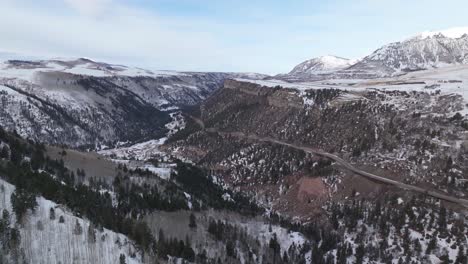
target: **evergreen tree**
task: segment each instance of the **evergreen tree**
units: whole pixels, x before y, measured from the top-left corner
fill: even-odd
[[[232,241],[228,241],[226,244],[226,252],[227,256],[231,257],[235,257],[235,252],[234,245]]]
[[[192,213],[191,212],[189,219],[189,227],[193,229],[195,229],[197,226],[196,222],[196,218],[194,214]]]
[[[280,252],[280,247],[279,243],[277,239],[277,235],[278,234],[274,233],[272,238],[271,238],[269,243],[269,247],[273,252],[273,263],[277,262],[276,261],[277,254],[281,253]]]
[[[441,234],[441,235],[446,232],[447,226],[447,218],[446,220],[447,215],[446,208],[442,205],[441,204],[439,212],[438,225],[438,229]]]
[[[119,261],[120,264],[126,264],[126,259],[124,254],[120,254]]]
[[[456,259],[455,264],[466,264],[468,262],[468,258],[464,251],[464,249],[463,245],[460,245],[459,247],[458,254]]]
[[[95,243],[96,241],[96,233],[95,229],[91,223],[88,227],[88,241],[91,243]]]
[[[363,244],[361,242],[361,245],[360,243],[356,249],[355,258],[356,256],[356,263],[358,264],[363,263],[364,258],[365,254],[365,248]]]
[[[433,250],[435,250],[437,246],[437,240],[434,235],[434,237],[430,240],[430,241],[428,245],[426,250],[426,254],[431,254]]]
[[[81,235],[83,231],[81,225],[78,220],[77,218],[76,221],[75,226],[73,232],[76,235]]]
[[[29,209],[34,210],[37,205],[36,197],[32,194],[26,190],[21,188],[18,188],[12,193],[11,198],[11,203],[14,211],[17,217],[18,222],[22,223],[21,222],[24,215],[27,211]]]
[[[55,212],[54,208],[52,207],[51,206],[49,213],[49,219],[53,221],[54,220],[56,219]]]
[[[4,159],[8,160],[9,158],[9,151],[7,146],[3,146],[0,150],[0,159]]]

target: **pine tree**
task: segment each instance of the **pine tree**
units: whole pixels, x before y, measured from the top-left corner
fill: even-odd
[[[126,258],[124,254],[120,254],[119,261],[120,264],[126,264]]]
[[[88,227],[88,241],[91,243],[95,243],[96,241],[96,233],[95,229],[91,223]]]
[[[27,211],[29,209],[34,210],[37,205],[36,196],[22,188],[18,188],[12,193],[11,198],[11,203],[14,211],[17,217],[18,222],[21,222],[24,215]]]
[[[0,150],[0,159],[4,159],[8,160],[9,158],[9,151],[7,147],[8,146],[3,146]]]
[[[51,206],[49,213],[49,219],[53,221],[54,220],[56,219],[55,212],[54,208],[52,207]]]
[[[447,253],[446,253],[440,257],[438,258],[441,260],[441,264],[450,264],[451,262],[449,257]]]
[[[437,246],[437,241],[435,237],[435,235],[430,241],[428,245],[426,250],[426,254],[431,254],[433,250],[435,250]]]
[[[193,229],[195,229],[197,226],[196,222],[196,218],[194,214],[192,213],[191,212],[189,219],[189,227]]]
[[[359,244],[357,248],[356,249],[355,258],[356,256],[356,263],[361,264],[359,263],[363,263],[364,258],[365,254],[365,248],[363,244]]]
[[[76,235],[81,235],[83,231],[81,225],[78,220],[77,218],[73,232]]]
[[[468,262],[468,258],[464,251],[464,249],[463,245],[460,245],[459,247],[458,254],[456,259],[455,264],[466,264]]]
[[[272,238],[270,240],[269,244],[269,248],[272,249],[273,253],[273,263],[277,262],[276,261],[277,254],[279,254],[280,250],[280,246],[277,239],[277,235],[278,234],[274,233]]]
[[[439,212],[438,225],[439,231],[441,234],[441,235],[446,232],[447,227],[447,223],[446,216],[447,218],[446,208],[442,205],[441,204]]]

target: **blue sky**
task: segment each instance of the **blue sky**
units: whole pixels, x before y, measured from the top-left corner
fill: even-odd
[[[0,51],[48,57],[87,57],[110,62],[157,69],[193,71],[248,71],[272,74],[286,72],[302,61],[319,55],[335,55],[350,58],[363,57],[386,43],[402,40],[423,31],[468,26],[468,0],[344,0],[310,1],[244,0],[230,1],[212,0],[0,0],[0,33],[2,37]]]

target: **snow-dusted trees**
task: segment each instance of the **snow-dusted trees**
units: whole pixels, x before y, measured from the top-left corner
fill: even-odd
[[[55,212],[55,210],[52,206],[49,211],[49,219],[52,221],[56,219]]]
[[[96,232],[94,227],[92,223],[90,223],[90,226],[89,224],[87,232],[88,234],[88,242],[91,243],[95,243],[96,241]]]
[[[76,220],[75,225],[73,230],[73,234],[76,235],[81,235],[83,231],[82,228],[82,227],[78,220]]]
[[[13,209],[17,217],[17,220],[20,224],[24,215],[27,211],[29,209],[34,210],[34,209],[37,205],[36,196],[25,189],[19,188],[19,187],[12,193],[11,197],[11,201]]]
[[[16,228],[11,227],[11,218],[9,210],[4,209],[2,213],[2,217],[0,219],[0,263],[21,263],[25,260],[20,247],[21,239],[20,231]]]

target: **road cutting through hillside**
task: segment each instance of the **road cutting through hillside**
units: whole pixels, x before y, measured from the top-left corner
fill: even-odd
[[[251,139],[256,141],[267,142],[292,148],[327,158],[332,160],[348,170],[358,175],[383,183],[395,186],[402,189],[413,191],[427,195],[436,198],[457,204],[466,208],[468,208],[468,200],[455,197],[446,194],[404,183],[384,177],[373,174],[359,169],[353,166],[348,162],[333,154],[329,153],[309,147],[300,146],[268,137],[261,137],[251,134],[246,134],[242,132],[222,132],[215,128],[205,128],[204,122],[200,119],[192,116],[190,117],[205,130],[210,133],[216,133],[220,135],[224,135],[241,138]]]

